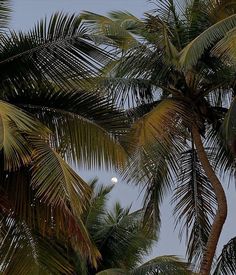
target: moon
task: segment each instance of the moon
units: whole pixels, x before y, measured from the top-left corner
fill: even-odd
[[[116,177],[112,177],[111,180],[112,183],[114,184],[118,182],[118,179]]]

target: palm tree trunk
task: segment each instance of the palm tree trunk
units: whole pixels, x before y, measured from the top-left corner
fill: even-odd
[[[205,173],[209,180],[215,193],[218,205],[218,207],[212,226],[203,257],[203,259],[200,270],[200,275],[209,275],[211,270],[212,263],[215,253],[218,242],[223,226],[227,216],[227,203],[225,193],[223,188],[211,165],[209,161],[203,145],[199,131],[197,127],[193,125],[192,129],[192,133],[198,156]]]

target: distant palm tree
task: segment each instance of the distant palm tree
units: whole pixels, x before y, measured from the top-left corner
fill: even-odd
[[[90,184],[93,191],[85,212],[82,219],[93,241],[101,254],[101,258],[96,269],[88,261],[84,261],[83,258],[72,252],[70,256],[74,263],[76,274],[84,275],[85,274],[93,275],[116,274],[133,274],[137,275],[159,274],[173,275],[182,274],[190,274],[185,263],[181,262],[176,256],[163,256],[157,257],[143,264],[143,259],[148,255],[157,237],[147,231],[147,227],[145,228],[142,221],[143,211],[139,210],[130,213],[130,207],[126,208],[122,208],[120,204],[116,202],[111,210],[107,208],[107,201],[113,186],[98,186],[97,181],[95,180]]]
[[[74,15],[54,14],[49,21],[41,20],[33,30],[26,33],[10,31],[6,30],[10,15],[9,1],[0,1],[0,8],[0,190],[0,271],[6,274],[15,274],[13,270],[18,266],[18,272],[24,268],[22,258],[26,253],[34,252],[35,261],[51,262],[58,273],[67,273],[66,265],[64,265],[58,247],[49,247],[46,241],[56,235],[68,242],[85,256],[95,265],[100,254],[92,243],[80,217],[91,192],[90,188],[83,180],[65,161],[91,168],[96,167],[120,167],[124,164],[126,156],[118,141],[118,136],[123,133],[126,122],[122,113],[116,110],[114,106],[105,98],[91,92],[91,78],[99,76],[101,67],[108,62],[110,56],[99,49],[87,34],[81,19]],[[29,272],[22,274],[35,274],[35,265],[28,264]],[[45,251],[58,251],[53,258],[45,256]],[[16,260],[18,265],[11,265]]]
[[[127,111],[133,123],[130,133],[126,137],[125,143],[134,162],[127,168],[127,178],[145,183],[146,193],[145,205],[146,209],[146,219],[152,219],[154,226],[158,227],[160,219],[159,205],[168,189],[174,189],[173,202],[176,202],[175,213],[177,217],[177,224],[181,223],[181,235],[186,231],[188,238],[187,253],[190,261],[201,262],[200,274],[209,274],[216,248],[227,214],[227,204],[225,194],[218,176],[226,173],[233,179],[235,174],[235,160],[232,149],[235,137],[235,64],[231,61],[235,59],[234,48],[236,20],[236,1],[185,1],[183,5],[168,1],[156,1],[156,10],[151,14],[147,14],[145,20],[140,20],[131,14],[123,12],[112,12],[110,18],[89,12],[82,14],[98,42],[109,45],[116,55],[116,59],[104,68],[104,75],[101,79],[108,95],[116,102],[126,107],[133,107]]]

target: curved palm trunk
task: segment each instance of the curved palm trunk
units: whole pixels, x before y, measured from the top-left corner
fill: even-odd
[[[205,173],[209,180],[212,186],[215,193],[217,199],[218,207],[215,218],[213,222],[212,226],[203,257],[203,259],[200,270],[200,275],[206,275],[210,274],[213,259],[221,232],[225,221],[227,216],[227,203],[225,194],[224,190],[209,161],[202,142],[200,134],[196,126],[192,127],[192,133],[198,156]]]

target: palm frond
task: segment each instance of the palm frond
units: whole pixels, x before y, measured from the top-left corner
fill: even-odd
[[[13,86],[17,90],[21,90],[22,83],[42,82],[50,87],[52,82],[57,83],[58,86],[71,87],[74,82],[81,86],[86,87],[85,80],[89,81],[90,78],[98,75],[101,68],[110,59],[110,55],[100,49],[89,39],[79,17],[74,15],[54,14],[49,21],[45,20],[41,21],[34,29],[26,34],[22,33],[12,33],[3,37],[0,52],[0,62],[1,82],[5,89]]]
[[[236,25],[236,15],[232,15],[216,23],[208,28],[204,31],[198,36],[189,43],[181,52],[179,61],[181,66],[187,69],[191,67],[196,64],[199,59],[200,59],[204,52],[205,51],[214,46],[214,44],[223,38],[227,33],[229,31],[235,27]]]
[[[170,99],[166,99],[162,101],[148,113],[141,118],[135,122],[131,129],[131,133],[132,141],[135,145],[135,147],[143,147],[150,145],[154,142],[157,141],[164,144],[168,144],[171,140],[171,136],[175,134],[181,134],[181,132],[178,128],[180,124],[186,117],[184,106],[180,103],[174,100]]]
[[[103,270],[103,271],[97,273],[96,275],[148,275],[153,275],[157,274],[166,275],[190,275],[191,273],[188,268],[188,265],[175,256],[171,256],[167,255],[169,256],[163,256],[157,257],[143,264],[142,265],[131,270],[121,269],[116,268],[112,269]]]
[[[1,0],[0,3],[0,33],[4,31],[8,27],[9,19],[10,21],[11,11],[11,1],[9,0]]]
[[[166,275],[185,275],[190,274],[192,273],[188,270],[188,266],[187,264],[183,262],[175,256],[171,256],[167,255],[169,256],[163,256],[157,257],[147,262],[131,271],[130,274],[135,275],[149,275],[147,274],[153,275],[157,274]]]
[[[32,138],[31,141],[34,147],[33,155],[32,159],[33,163],[32,168],[32,184],[33,188],[37,189],[36,196],[51,205],[55,207],[61,207],[70,212],[70,208],[67,207],[69,202],[72,208],[72,212],[77,216],[81,215],[85,201],[88,200],[88,195],[90,191],[89,187],[72,169],[68,164],[66,164],[59,154],[42,141]]]
[[[232,147],[235,146],[236,136],[236,119],[235,121],[236,113],[236,97],[235,97],[231,104],[231,105],[227,113],[226,114],[223,124],[223,129],[225,134],[226,140],[226,141],[229,145],[231,147],[232,151],[236,149]]]
[[[4,159],[4,164],[5,170],[15,170],[19,168],[23,165],[29,164],[30,160],[30,156],[32,152],[32,148],[30,147],[25,135],[29,134],[40,135],[45,138],[49,134],[49,130],[45,126],[41,125],[38,121],[34,119],[16,107],[12,105],[2,101],[0,101],[0,130],[1,134],[0,139],[0,149],[2,152]]]
[[[60,151],[66,159],[78,164],[82,163],[84,167],[110,167],[108,166],[118,167],[124,165],[126,158],[126,154],[123,149],[118,140],[119,136],[123,134],[128,126],[128,122],[125,114],[121,111],[116,109],[109,101],[102,97],[92,93],[75,90],[66,91],[61,89],[58,90],[54,88],[47,89],[44,87],[36,89],[34,93],[30,90],[25,89],[19,92],[12,92],[7,94],[7,100],[23,108],[32,113],[52,131],[51,140],[52,145]]]
[[[103,36],[107,38],[111,45],[123,50],[126,50],[140,43],[135,35],[139,35],[143,27],[143,22],[133,15],[127,12],[114,11],[109,13],[110,18],[97,14],[90,12],[85,12],[81,14],[81,18],[85,21],[87,27],[88,24],[88,28],[92,30],[92,33],[99,37]],[[104,41],[107,45],[106,40],[103,39],[103,43]],[[98,41],[95,36],[96,41]]]
[[[196,150],[192,146],[188,151],[184,152],[180,160],[181,163],[179,177],[179,184],[174,193],[172,201],[177,203],[176,204],[174,212],[176,216],[176,225],[182,223],[180,230],[180,237],[182,237],[184,232],[186,232],[187,244],[187,254],[190,262],[194,261],[196,264],[200,261],[207,242],[211,227],[211,222],[214,217],[217,206],[217,201],[211,186],[207,178],[204,173],[197,156]]]
[[[42,274],[53,274],[60,273],[73,274],[73,269],[67,254],[66,256],[66,251],[61,251],[61,248],[55,244],[51,243],[49,239],[40,235],[29,229],[25,223],[18,223],[10,216],[7,218],[1,218],[1,227],[5,227],[4,229],[8,231],[5,235],[2,231],[1,237],[3,240],[0,247],[1,255],[1,271],[5,274]]]
[[[234,237],[225,245],[224,246],[220,255],[217,261],[217,264],[213,274],[216,275],[232,275],[236,273],[236,238]]]
[[[137,211],[133,213],[129,213],[129,209],[124,209],[117,203],[115,205],[113,210],[108,212],[105,217],[103,222],[100,228],[98,228],[93,238],[98,248],[102,255],[103,259],[99,269],[103,270],[112,267],[122,268],[124,267],[131,268],[135,266],[149,250],[150,247],[154,240],[152,235],[151,235],[143,229],[142,223],[143,215],[143,211]],[[106,255],[111,255],[107,258]]]
[[[106,202],[111,191],[113,187],[113,185],[109,186],[105,186],[101,185],[98,189],[97,182],[93,181],[91,186],[91,183],[90,186],[92,187],[92,193],[88,205],[87,205],[82,217],[85,225],[91,236],[95,235],[99,227],[101,227],[104,221],[104,219],[106,215]]]
[[[52,190],[49,188],[48,192],[50,192],[52,202],[49,204],[48,199],[46,202],[42,199],[38,198],[37,188],[31,186],[32,174],[27,167],[16,172],[1,172],[1,179],[0,192],[3,205],[0,205],[0,209],[5,215],[11,213],[13,219],[17,220],[20,223],[24,223],[33,231],[39,232],[43,236],[57,236],[64,240],[64,242],[75,250],[80,252],[82,256],[90,261],[96,267],[96,259],[100,255],[91,241],[80,216],[76,215],[76,210],[80,210],[81,205],[85,206],[85,199],[79,201],[79,193],[77,194],[78,206],[76,209],[69,201],[70,197],[65,197],[64,206],[62,201],[57,207],[53,205],[60,195],[57,193],[52,194]],[[64,183],[55,182],[54,187],[57,183],[60,186]],[[46,185],[46,183],[42,181],[42,185]]]
[[[208,128],[207,140],[206,145],[209,149],[211,157],[211,161],[213,166],[221,177],[227,177],[230,179],[234,179],[235,177],[236,170],[236,166],[233,145],[233,141],[231,145],[228,138],[227,140],[226,138],[225,129],[225,124],[218,121],[218,123],[213,125],[209,127]]]

